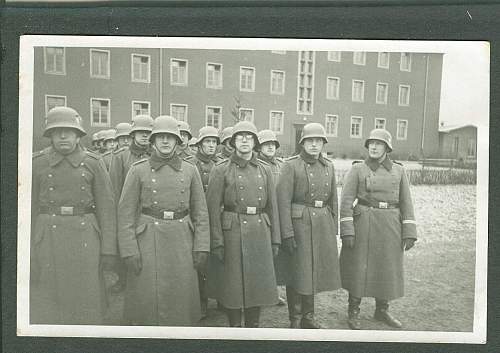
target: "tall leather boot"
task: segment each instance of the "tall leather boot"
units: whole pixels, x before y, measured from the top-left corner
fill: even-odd
[[[389,305],[387,300],[377,299],[376,300],[376,307],[374,315],[374,319],[378,321],[381,321],[390,326],[394,328],[400,328],[402,327],[402,323],[397,319],[392,316],[388,311]]]
[[[201,312],[201,318],[203,319],[207,317],[208,300],[207,289],[207,283],[205,275],[200,272],[197,272],[199,289],[200,302]]]
[[[246,308],[244,309],[244,313],[245,327],[248,328],[258,328],[259,326],[260,313],[261,309],[260,307],[249,307],[251,308]]]
[[[306,329],[322,329],[323,327],[315,320],[314,315],[314,295],[302,295],[302,311],[301,328]]]
[[[288,309],[290,322],[290,328],[300,328],[301,314],[301,295],[296,292],[292,287],[286,285],[286,292]]]
[[[228,315],[229,325],[231,327],[242,327],[241,321],[242,317],[241,309],[226,309],[227,317]]]
[[[360,330],[361,328],[361,323],[359,319],[360,308],[359,307],[361,302],[361,298],[353,296],[349,293],[348,306],[348,324],[351,329],[356,330]]]

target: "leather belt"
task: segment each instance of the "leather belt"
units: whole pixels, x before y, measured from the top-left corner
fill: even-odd
[[[174,220],[181,219],[185,217],[189,214],[189,209],[187,209],[183,211],[170,211],[157,209],[147,208],[142,208],[142,209],[141,213],[158,219],[167,220]]]
[[[90,206],[83,207],[79,206],[40,206],[39,210],[39,214],[48,214],[64,216],[81,216],[87,214],[95,213],[95,204]]]
[[[311,201],[313,202],[304,202],[303,205],[310,207],[318,208],[322,208],[327,207],[326,201],[316,200]]]
[[[224,211],[237,213],[240,214],[253,215],[260,214],[264,212],[262,208],[254,207],[233,206],[228,206],[224,205]]]
[[[399,203],[393,203],[377,201],[370,201],[362,199],[358,199],[358,204],[370,207],[381,209],[392,209],[399,208]]]

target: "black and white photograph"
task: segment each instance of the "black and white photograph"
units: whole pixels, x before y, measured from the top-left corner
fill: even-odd
[[[465,343],[486,343],[486,315],[488,247],[489,43],[476,41],[411,41],[171,37],[69,36],[25,35],[20,41],[19,96],[17,334],[22,336],[331,341]]]

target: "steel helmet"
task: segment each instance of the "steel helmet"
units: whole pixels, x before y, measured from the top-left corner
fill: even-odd
[[[301,136],[299,143],[300,144],[307,138],[321,138],[323,139],[325,144],[328,143],[327,137],[326,136],[326,132],[323,126],[319,123],[307,123],[303,128]]]
[[[198,142],[198,139],[195,137],[194,137],[190,139],[188,143],[188,145],[189,147],[194,146],[196,146]]]
[[[101,136],[104,141],[109,140],[115,140],[116,136],[116,131],[113,129],[108,129],[110,130],[106,130],[102,131]]]
[[[196,143],[201,144],[203,139],[207,137],[211,137],[216,138],[217,142],[218,145],[220,141],[218,130],[215,127],[211,126],[205,126],[201,128],[200,127],[198,138]]]
[[[125,123],[120,123],[115,126],[116,132],[116,138],[120,137],[121,136],[129,136],[132,128],[132,125],[129,123],[123,122]]]
[[[69,107],[58,106],[51,109],[48,113],[46,119],[46,125],[43,134],[44,137],[50,137],[50,133],[52,129],[57,128],[72,128],[78,131],[79,135],[83,136],[87,134],[81,125],[81,118],[77,111]]]
[[[372,140],[376,140],[384,142],[387,146],[388,152],[392,152],[393,148],[392,147],[392,137],[390,133],[387,130],[383,129],[373,129],[370,133],[370,134],[367,140],[366,138],[365,144],[365,148],[368,148],[369,141]]]
[[[221,135],[220,139],[220,143],[223,144],[226,140],[231,138],[232,136],[233,126],[231,126],[223,129]]]
[[[173,135],[177,137],[179,143],[182,143],[182,140],[177,120],[170,116],[165,115],[155,118],[153,123],[152,132],[150,136],[150,141],[153,141],[153,135],[163,133],[168,133]]]
[[[97,132],[93,134],[92,137],[92,142],[96,142],[100,140],[100,136],[98,132]]]
[[[98,141],[103,141],[104,137],[104,134],[106,130],[98,130],[100,131],[96,132],[96,137]]]
[[[153,127],[153,119],[151,116],[147,115],[141,115],[143,114],[135,116],[132,120],[132,126],[130,132],[131,133],[135,132],[136,131],[147,131],[151,132]]]
[[[261,145],[267,142],[275,142],[276,146],[276,148],[280,148],[280,144],[275,134],[272,130],[262,130],[258,133],[258,138],[260,146]]]
[[[257,135],[258,132],[256,127],[252,122],[248,121],[241,121],[234,125],[234,126],[232,130],[232,134],[231,138],[230,143],[231,146],[235,147],[234,143],[235,137],[238,133],[244,132],[248,132],[254,135],[255,148],[256,147],[260,144],[259,143]]]
[[[178,124],[180,132],[187,132],[189,135],[189,139],[191,139],[193,137],[191,132],[190,127],[188,123],[183,121],[179,121]]]

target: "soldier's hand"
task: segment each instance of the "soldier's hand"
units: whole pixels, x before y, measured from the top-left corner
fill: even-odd
[[[407,238],[402,240],[402,245],[401,245],[403,250],[406,251],[410,250],[413,247],[416,240],[416,239],[411,238]]]
[[[134,255],[123,258],[124,262],[127,268],[127,271],[133,273],[138,276],[142,269],[142,262],[140,256],[141,255]]]
[[[281,245],[277,244],[272,244],[272,248],[273,256],[274,257],[278,256],[279,252],[279,246]]]
[[[342,237],[342,245],[349,249],[353,249],[355,245],[355,237],[353,236],[346,236]]]
[[[224,263],[225,256],[224,247],[222,246],[220,246],[212,250],[212,254],[222,263]]]
[[[100,262],[100,271],[113,271],[116,269],[117,263],[117,257],[114,255],[101,255]]]
[[[295,250],[297,247],[297,245],[294,237],[290,237],[283,240],[282,243],[284,250],[291,255],[295,252]]]
[[[206,252],[198,251],[194,251],[193,254],[193,263],[194,267],[197,271],[201,273],[206,274],[207,270],[208,254],[210,253]]]

